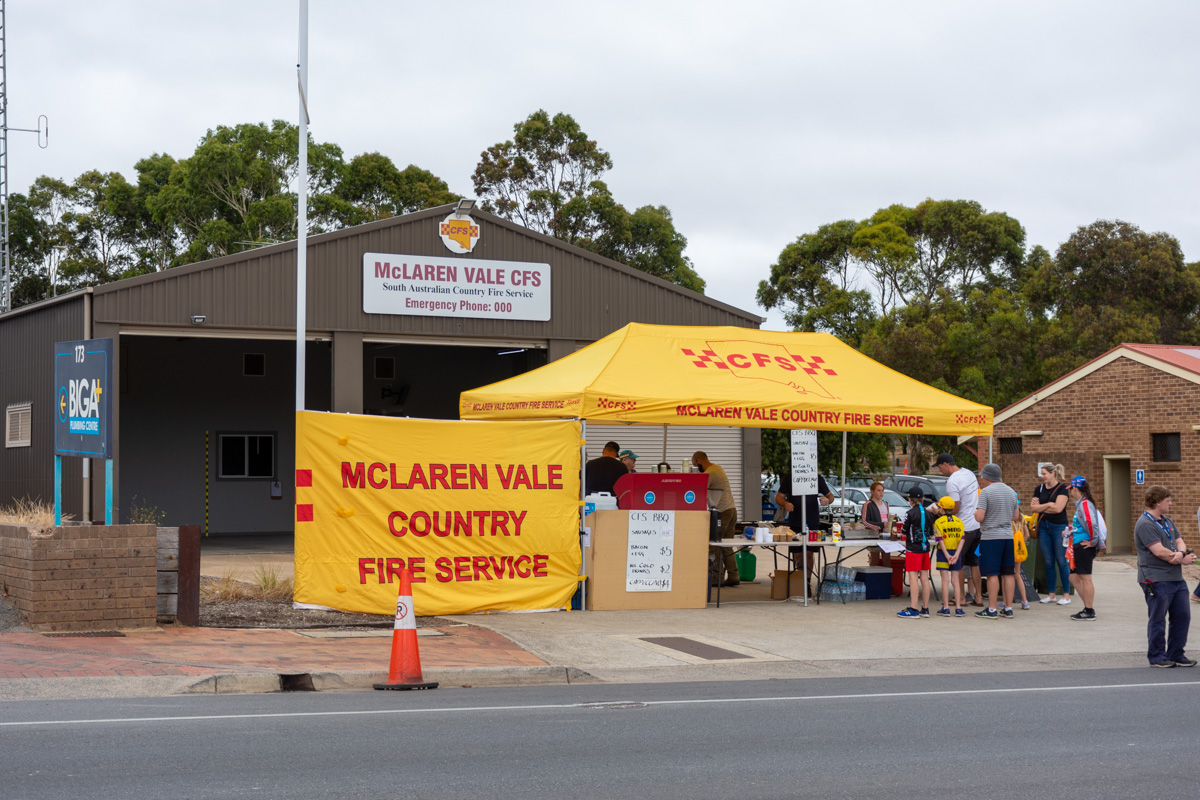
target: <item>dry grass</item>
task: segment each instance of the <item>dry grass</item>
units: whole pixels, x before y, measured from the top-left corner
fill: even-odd
[[[292,600],[294,589],[292,579],[280,576],[274,568],[258,566],[250,581],[241,580],[237,572],[227,574],[215,579],[204,579],[201,584],[202,599],[209,602],[226,603],[242,600]]]
[[[0,507],[0,524],[8,524],[38,526],[54,526],[54,506],[52,502],[36,501],[25,498],[16,500],[11,506]],[[64,520],[70,520],[72,515],[63,515]]]

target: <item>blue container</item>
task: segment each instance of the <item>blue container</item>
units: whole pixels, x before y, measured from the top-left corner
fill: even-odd
[[[892,569],[887,567],[870,567],[857,570],[855,579],[865,585],[866,600],[879,599],[889,599],[891,595],[891,589]]]

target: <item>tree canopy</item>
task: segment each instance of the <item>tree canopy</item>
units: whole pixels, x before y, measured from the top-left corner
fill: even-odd
[[[613,161],[568,113],[550,114],[540,109],[514,125],[514,138],[484,149],[474,173],[474,188],[485,209],[532,229],[701,293],[706,285],[684,253],[686,238],[677,231],[667,206],[644,206],[631,213],[617,203],[601,177],[613,167]]]
[[[894,204],[861,221],[843,220],[826,224],[786,245],[757,292],[764,307],[779,308],[795,330],[831,332],[874,359],[913,378],[998,410],[1121,343],[1200,344],[1200,264],[1186,264],[1178,241],[1167,233],[1147,233],[1127,221],[1101,220],[1078,228],[1053,254],[1038,245],[1026,251],[1023,226],[1005,213],[986,211],[976,202],[927,200],[912,208]],[[925,469],[930,451],[953,448],[951,438],[912,439],[913,469]],[[859,455],[855,463],[870,464],[870,459]]]

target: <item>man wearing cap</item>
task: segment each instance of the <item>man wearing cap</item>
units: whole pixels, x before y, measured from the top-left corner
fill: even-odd
[[[586,485],[585,494],[603,493],[614,494],[614,484],[622,476],[628,473],[627,467],[618,459],[619,446],[616,442],[610,441],[605,444],[601,457],[590,460],[586,464]]]
[[[976,613],[976,617],[984,619],[1013,618],[1012,601],[1014,589],[1015,556],[1012,524],[1020,519],[1016,492],[1002,482],[1002,472],[997,464],[987,464],[982,468],[979,480],[983,487],[979,494],[975,518],[980,525],[981,536],[979,562],[980,574],[987,579],[989,607]],[[996,605],[1002,583],[1003,607],[999,612]]]
[[[963,522],[962,560],[963,568],[957,579],[965,597],[968,583],[973,604],[981,607],[981,580],[978,557],[976,551],[980,541],[980,526],[975,516],[980,485],[972,472],[956,465],[953,455],[947,452],[939,454],[935,463],[939,472],[947,477],[946,494],[956,502],[951,512]]]
[[[629,473],[635,473],[636,460],[640,457],[630,449],[620,450],[619,459],[625,466]]]
[[[737,518],[737,510],[728,476],[722,467],[711,462],[704,451],[696,451],[691,458],[692,465],[708,475],[708,491],[715,494],[715,504],[720,516],[721,539],[733,539]],[[721,582],[723,565],[725,575],[723,586],[737,586],[740,582],[734,553],[727,548],[710,547],[718,562],[716,567],[714,581]]]

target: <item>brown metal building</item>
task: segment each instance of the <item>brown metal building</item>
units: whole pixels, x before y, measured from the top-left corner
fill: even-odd
[[[21,497],[53,498],[53,343],[78,339],[114,338],[118,387],[113,405],[114,492],[117,520],[127,521],[136,509],[156,509],[166,514],[166,525],[204,521],[211,533],[291,530],[294,421],[296,248],[294,241],[82,290],[0,315],[0,403],[6,410],[6,446],[0,454],[0,505]],[[452,208],[442,207],[308,238],[306,407],[313,410],[455,419],[459,391],[516,375],[572,352],[630,322],[758,327],[762,318],[483,212],[472,212],[480,236],[470,254],[450,254],[438,230]],[[548,321],[365,313],[363,260],[366,253],[549,264],[551,276]],[[679,433],[672,429],[672,455],[700,444],[735,458],[744,516],[758,517],[760,459],[759,432],[754,429],[702,429]],[[103,464],[95,461],[86,488],[79,460],[64,459],[63,510],[77,518],[102,516]],[[645,429],[630,441],[649,442]]]

